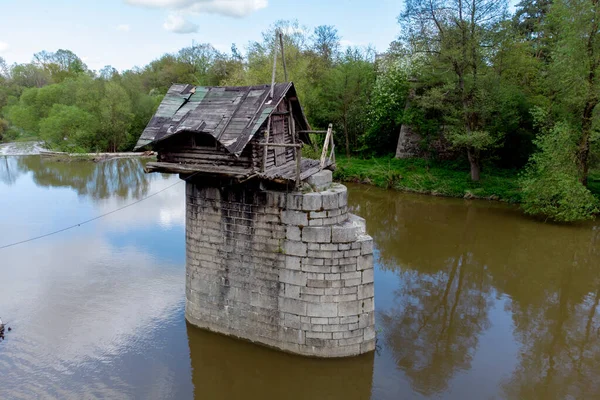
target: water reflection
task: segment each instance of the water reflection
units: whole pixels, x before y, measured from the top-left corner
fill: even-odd
[[[32,177],[35,184],[41,187],[65,187],[74,189],[79,195],[92,197],[94,199],[107,199],[112,197],[125,198],[137,198],[147,195],[150,182],[161,175],[149,175],[144,173],[143,166],[148,160],[136,158],[127,158],[96,163],[92,162],[75,160],[71,161],[58,161],[54,159],[37,156],[28,156],[26,157],[1,157],[0,162],[0,178],[4,184],[10,185],[14,184],[19,176],[28,172],[32,173]],[[162,175],[162,179],[167,179],[168,175]]]
[[[200,399],[276,399],[297,400],[312,399],[335,400],[362,400],[370,398],[374,356],[373,353],[348,359],[316,359],[296,356],[269,349],[240,340],[233,339],[188,326],[188,336],[193,373],[192,377],[195,389],[195,398]]]
[[[376,355],[340,360],[316,360],[292,356],[191,328],[184,321],[185,249],[184,220],[184,184],[178,184],[145,201],[82,227],[0,252],[0,316],[14,328],[0,344],[0,398],[70,398],[219,399],[250,398],[273,399],[357,399],[438,398],[529,399],[600,398],[600,226],[599,222],[570,226],[544,224],[523,217],[515,208],[500,204],[409,195],[361,186],[350,186],[350,207],[367,219],[367,229],[376,241],[376,320],[380,350]],[[0,245],[59,229],[113,210],[178,182],[178,176],[143,175],[141,161],[134,159],[99,163],[50,161],[35,157],[0,157]]]
[[[461,200],[443,200],[408,195],[392,196],[387,192],[371,189],[353,191],[350,198],[354,209],[366,218],[369,231],[374,237],[379,251],[380,268],[393,272],[399,280],[392,299],[379,304],[379,321],[383,327],[386,350],[391,352],[398,369],[408,377],[414,390],[426,396],[445,392],[444,398],[457,398],[452,382],[462,379],[463,373],[482,374],[472,362],[480,350],[478,340],[499,327],[504,319],[500,311],[512,319],[512,337],[502,339],[520,346],[515,365],[496,365],[496,380],[488,376],[490,383],[484,392],[503,398],[530,399],[600,398],[600,320],[598,316],[600,297],[600,231],[596,223],[573,226],[557,226],[529,220],[505,206],[478,202],[467,204]]]

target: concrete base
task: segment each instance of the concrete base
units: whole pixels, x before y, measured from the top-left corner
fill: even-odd
[[[205,182],[186,182],[187,210],[186,238],[187,242],[186,317],[193,325],[224,334],[238,337],[297,354],[320,357],[342,357],[356,355],[375,350],[374,312],[373,249],[371,237],[365,234],[365,220],[347,213],[347,189],[342,185],[334,184],[328,183],[312,184],[328,190],[309,193],[289,193],[261,190],[244,186],[231,187],[206,186]]]

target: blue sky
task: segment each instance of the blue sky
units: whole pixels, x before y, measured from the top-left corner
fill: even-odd
[[[91,69],[99,69],[108,64],[120,70],[144,65],[166,52],[174,52],[194,41],[198,43],[209,42],[222,51],[228,51],[234,42],[243,50],[249,41],[260,40],[262,31],[278,19],[296,19],[310,30],[317,25],[335,25],[344,44],[364,46],[371,44],[379,51],[385,51],[388,45],[399,33],[397,18],[403,7],[403,0],[159,0],[102,0],[98,1],[52,0],[0,0],[0,55],[10,64],[30,61],[34,53],[43,50],[54,51],[60,48],[71,50],[83,59]]]

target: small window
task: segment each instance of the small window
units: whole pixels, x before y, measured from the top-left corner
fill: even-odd
[[[217,145],[217,143],[214,137],[208,134],[195,134],[192,139],[192,144],[196,147],[204,147],[214,149],[216,149]]]

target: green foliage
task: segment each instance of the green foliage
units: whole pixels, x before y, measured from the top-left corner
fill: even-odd
[[[337,161],[337,168],[334,174],[335,178],[343,181],[358,182],[372,184],[380,187],[406,191],[453,197],[476,198],[500,200],[510,202],[518,202],[522,199],[517,181],[517,172],[510,170],[501,170],[490,168],[485,176],[478,182],[471,181],[468,172],[463,169],[454,167],[447,163],[428,162],[422,159],[396,159],[388,157],[377,157],[365,159],[339,157]]]
[[[98,126],[98,121],[94,115],[75,106],[71,106],[59,104],[55,104],[50,111],[48,116],[40,124],[40,138],[44,140],[50,147],[60,150],[73,151],[73,148],[80,149],[90,149],[94,148]]]
[[[539,151],[531,157],[530,163],[525,171],[521,180],[523,195],[523,208],[526,213],[543,217],[562,222],[570,222],[580,220],[591,219],[599,210],[598,201],[587,188],[583,186],[579,180],[576,158],[577,136],[573,134],[573,130],[567,123],[561,122],[541,135],[536,141]]]

